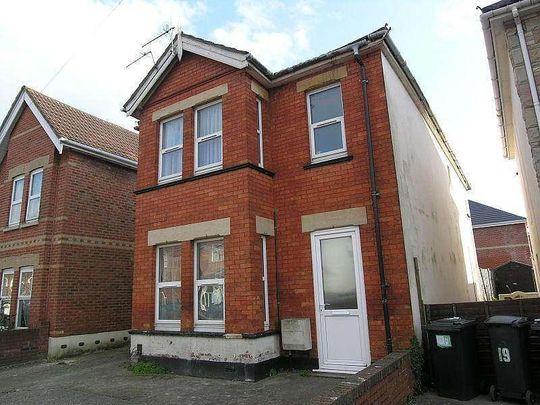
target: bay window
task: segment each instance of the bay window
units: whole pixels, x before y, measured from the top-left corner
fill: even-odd
[[[158,247],[157,251],[156,266],[156,301],[155,326],[156,330],[180,330],[181,292],[181,245],[177,244]]]
[[[200,107],[195,110],[195,173],[201,173],[222,168],[222,104],[220,100]]]
[[[20,271],[19,280],[19,287],[17,299],[17,307],[16,328],[27,328],[29,325],[30,309],[31,297],[32,293],[33,271],[33,267],[21,267]]]
[[[160,142],[159,165],[159,181],[167,181],[182,177],[183,147],[183,116],[168,119],[160,123]]]
[[[18,225],[20,222],[21,211],[23,195],[24,181],[24,176],[15,177],[13,181],[11,202],[9,216],[8,225],[11,226]]]
[[[194,294],[195,298],[195,330],[201,331],[224,332],[224,243],[222,238],[218,239],[195,241],[195,258],[194,262],[195,272]]]
[[[321,161],[335,158],[346,155],[346,147],[341,87],[338,83],[324,88],[313,91],[307,94],[311,155],[312,161]]]
[[[37,220],[39,216],[41,196],[42,183],[43,175],[43,169],[39,169],[32,172],[30,176],[30,180],[28,200],[27,206],[26,217],[26,221],[33,221]]]

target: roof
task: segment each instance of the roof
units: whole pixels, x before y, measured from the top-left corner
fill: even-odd
[[[484,7],[479,7],[483,14],[503,7],[517,3],[522,0],[501,0]]]
[[[475,201],[469,200],[469,205],[472,223],[473,227],[480,227],[490,225],[499,225],[521,223],[525,223],[526,218],[509,212],[486,205]]]
[[[361,51],[381,43],[400,68],[418,100],[424,117],[433,129],[434,136],[457,174],[466,191],[471,189],[470,185],[460,165],[424,95],[408,66],[389,36],[390,28],[386,25],[353,41],[313,58],[276,72],[272,72],[257,60],[251,53],[183,33],[178,33],[123,106],[123,110],[129,115],[137,117],[144,104],[150,97],[166,75],[175,64],[181,61],[184,50],[240,69],[245,69],[253,78],[261,83],[264,87],[269,88],[280,86],[288,82],[324,69],[353,55],[353,50]]]
[[[41,124],[59,152],[62,153],[63,145],[110,161],[132,167],[136,167],[138,147],[138,134],[87,113],[68,105],[30,88],[23,86],[18,94],[0,128],[0,162],[2,161],[7,149],[7,140],[23,109],[28,106]]]

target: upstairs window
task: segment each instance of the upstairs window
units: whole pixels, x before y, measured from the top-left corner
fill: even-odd
[[[20,222],[22,202],[23,195],[24,181],[24,176],[15,177],[13,181],[11,202],[8,225],[13,226],[18,225]]]
[[[180,330],[181,292],[181,244],[158,247],[157,251],[156,298],[156,330]]]
[[[308,101],[308,113],[310,136],[311,157],[313,161],[327,160],[345,155],[346,151],[343,110],[341,90],[341,86],[337,84],[308,93],[307,97]]]
[[[258,144],[259,160],[258,164],[260,167],[264,167],[263,144],[262,121],[262,101],[259,99],[257,99],[257,126]]]
[[[159,181],[166,181],[181,177],[182,173],[183,149],[183,117],[181,116],[169,119],[161,122],[160,127],[160,144],[159,167]]]
[[[37,220],[39,216],[41,196],[42,183],[43,175],[43,169],[38,169],[31,173],[30,178],[30,182],[28,199],[26,215],[26,221],[33,221]]]
[[[219,101],[198,108],[195,112],[195,172],[200,173],[218,169],[222,167],[222,103]]]

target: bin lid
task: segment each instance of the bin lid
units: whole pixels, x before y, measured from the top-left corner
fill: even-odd
[[[521,327],[529,325],[532,322],[526,317],[512,316],[502,315],[493,316],[488,318],[484,323],[488,325],[508,325],[514,327]]]
[[[539,331],[540,329],[540,319],[536,318],[538,319],[534,319],[534,321],[532,325],[531,324],[531,329],[537,331]]]
[[[459,317],[453,317],[449,318],[445,318],[433,321],[428,325],[426,327],[427,330],[440,331],[457,331],[476,324],[477,322],[476,320],[472,320],[466,319]]]

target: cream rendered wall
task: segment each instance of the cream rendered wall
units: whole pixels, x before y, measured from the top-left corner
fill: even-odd
[[[422,298],[424,303],[449,303],[476,300],[474,277],[478,273],[475,248],[465,189],[441,149],[415,103],[388,60],[383,54],[383,67],[386,93],[392,136],[402,218],[410,288],[416,334],[420,331],[420,316],[414,264],[414,256],[418,261]]]
[[[515,143],[516,151],[515,155],[522,187],[525,205],[527,221],[527,227],[530,239],[531,252],[536,281],[538,290],[539,274],[539,263],[540,235],[538,235],[538,231],[540,224],[540,191],[538,185],[537,178],[525,123],[523,117],[521,105],[515,84],[514,75],[510,73],[511,104],[512,102],[512,118],[514,129]]]

